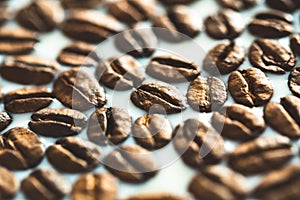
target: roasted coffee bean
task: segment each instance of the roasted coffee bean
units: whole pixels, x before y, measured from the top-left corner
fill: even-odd
[[[252,139],[259,136],[265,129],[266,125],[262,116],[258,116],[253,110],[245,106],[238,104],[233,104],[225,107],[219,112],[214,113],[211,120],[213,127],[224,136],[230,139],[235,140],[242,141]]]
[[[224,75],[229,73],[235,70],[240,66],[241,66],[244,61],[246,57],[246,51],[245,47],[240,45],[236,42],[232,41],[227,41],[219,44],[209,51],[205,58],[203,62],[203,66],[205,70],[211,74],[216,75]]]
[[[292,34],[290,38],[290,47],[294,54],[296,54],[300,56],[300,34]]]
[[[117,195],[118,186],[115,179],[109,174],[86,174],[79,177],[73,186],[72,192],[71,194],[72,200],[83,200],[81,199],[90,200],[115,200]]]
[[[104,90],[97,82],[92,76],[82,70],[78,69],[72,69],[62,72],[54,82],[54,93],[56,97],[61,103],[70,108],[81,110],[87,110],[94,107],[102,107],[106,102],[106,95]]]
[[[0,199],[13,199],[13,198],[16,194],[19,188],[19,185],[13,173],[6,169],[7,168],[0,167]]]
[[[273,94],[273,88],[272,84],[270,80],[261,70],[254,68],[249,68],[241,70],[235,71],[230,74],[228,81],[228,88],[231,95],[236,102],[250,107],[257,106],[261,106],[265,104],[272,98]]]
[[[8,113],[4,112],[0,112],[0,131],[4,130],[6,128],[11,124],[12,120],[12,118]]]
[[[1,165],[11,170],[23,170],[35,167],[42,161],[44,154],[44,148],[42,143],[38,137],[34,133],[28,129],[19,127],[16,127],[9,130],[0,136],[0,165]]]
[[[177,83],[191,81],[198,77],[200,75],[201,71],[201,70],[200,66],[199,66],[194,63],[180,57],[179,57],[172,55],[164,55],[160,56],[157,56],[153,58],[152,59],[148,65],[146,69],[146,73],[151,76],[162,81],[173,83]]]
[[[295,68],[291,71],[291,72],[289,76],[289,78],[288,85],[290,89],[294,95],[300,97],[300,66],[299,66]]]
[[[300,1],[298,0],[266,0],[266,3],[269,7],[286,12],[292,13],[293,12],[300,8]]]
[[[206,30],[207,34],[211,37],[215,39],[233,39],[237,37],[243,32],[245,28],[245,24],[240,14],[232,10],[228,9],[224,9],[219,11],[219,12],[212,15],[211,15],[205,19],[204,23]]]
[[[218,0],[219,4],[223,7],[232,9],[238,11],[244,10],[254,7],[259,2],[261,1],[259,0]]]
[[[211,127],[209,127],[204,124],[196,119],[188,119],[177,126],[174,131],[173,134],[174,139],[173,140],[175,149],[179,155],[181,155],[182,160],[188,165],[194,168],[198,168],[207,165],[215,164],[219,163],[222,159],[225,153],[224,146],[224,142],[221,136]]]
[[[281,136],[275,135],[277,136],[273,136],[263,137],[238,145],[234,151],[229,154],[228,163],[229,166],[236,171],[237,171],[246,175],[252,175],[272,170],[280,167],[287,163],[293,156],[292,143],[288,138]]]
[[[72,67],[91,66],[96,66],[97,64],[100,59],[98,54],[97,51],[94,46],[81,42],[75,42],[71,44],[62,49],[57,58],[57,60],[60,64]]]
[[[186,109],[187,104],[186,99],[179,90],[175,87],[168,84],[163,83],[159,82],[148,82],[143,84],[131,93],[131,100],[133,104],[142,109],[148,112],[163,113],[172,114],[181,112]]]
[[[11,91],[4,96],[3,100],[5,108],[8,112],[15,113],[20,113],[33,112],[46,107],[50,105],[52,103],[53,99],[53,95],[50,89],[46,88],[22,88],[24,89],[20,89]]]
[[[209,166],[194,177],[189,184],[188,190],[196,199],[207,200],[217,199],[220,200],[227,200],[244,199],[247,195],[249,191],[247,185],[246,178],[242,175],[222,166]]]
[[[6,23],[6,21],[10,19],[11,18],[11,14],[8,10],[6,6],[4,6],[0,5],[0,26],[1,26]]]
[[[183,200],[186,199],[180,196],[174,195],[176,194],[164,193],[146,193],[144,194],[140,194],[123,199],[126,200]]]
[[[98,166],[100,162],[101,156],[100,148],[94,144],[79,138],[71,137],[68,137],[57,140],[56,144],[50,146],[46,151],[46,155],[49,162],[58,170],[68,173],[77,173],[89,171],[93,169]]]
[[[21,84],[30,85],[42,85],[51,82],[59,68],[59,64],[54,61],[34,56],[30,55],[25,56],[6,57],[0,67],[0,72],[2,77],[7,80],[13,82]]]
[[[286,97],[281,99],[281,104],[273,102],[267,104],[264,109],[264,117],[266,121],[266,123],[272,127],[275,130],[281,134],[291,138],[296,139],[300,137],[300,128],[299,111],[300,99],[296,97],[292,96],[288,96]]]
[[[35,33],[25,29],[17,27],[17,28],[4,27],[0,29],[0,54],[16,55],[27,54],[31,53],[34,49],[35,43],[39,42],[38,35]]]
[[[22,181],[21,186],[22,191],[28,199],[33,200],[42,200],[40,199],[49,200],[53,200],[62,199],[70,192],[71,188],[71,186],[69,182],[61,175],[54,171],[46,169],[38,169],[33,172],[26,178]]]
[[[293,17],[290,15],[279,11],[271,10],[273,11],[268,11],[256,14],[253,18],[253,19],[249,24],[248,26],[249,32],[255,36],[265,38],[280,38],[285,37],[289,35],[294,32],[294,29],[292,24],[293,22]]]
[[[166,5],[170,5],[183,4],[183,5],[192,3],[198,0],[159,0],[160,2]]]
[[[64,8],[68,9],[77,8],[81,9],[84,8],[94,8],[100,5],[103,1],[104,0],[61,0],[61,4],[62,4]]]
[[[110,153],[104,158],[103,163],[108,171],[121,180],[125,182],[132,183],[141,183],[146,181],[154,177],[157,173],[157,167],[155,161],[153,157],[148,150],[136,145],[124,145],[114,150]]]
[[[149,150],[152,150],[159,149],[167,145],[172,139],[172,128],[169,121],[162,115],[156,114],[153,114],[149,115],[145,115],[138,118],[135,122],[133,126],[132,133],[135,141],[140,145],[145,148]]]
[[[107,87],[116,90],[128,90],[141,84],[145,80],[144,70],[141,63],[134,58],[129,55],[122,55],[124,56],[111,58],[100,62],[96,70],[96,78]]]
[[[108,108],[101,108],[95,111],[90,117],[89,122],[87,133],[89,140],[95,143],[100,145],[119,144],[126,140],[129,136],[131,132],[132,122],[132,118],[126,110],[119,108],[113,107]]]
[[[97,11],[89,10],[73,10],[68,17],[63,23],[61,27],[62,32],[67,36],[73,39],[79,40],[90,43],[99,43],[111,36],[123,30],[123,26],[116,19],[111,16],[107,14],[103,14]]]

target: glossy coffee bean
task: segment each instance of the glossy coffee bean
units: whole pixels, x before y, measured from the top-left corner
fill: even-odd
[[[138,194],[130,197],[128,198],[123,199],[125,200],[182,200],[186,199],[182,197],[174,194],[169,193],[165,193],[161,192],[159,193],[152,193]]]
[[[15,196],[19,189],[19,185],[13,173],[6,169],[7,168],[1,167],[0,168],[0,199],[11,199]]]
[[[295,67],[290,73],[288,83],[289,88],[294,95],[300,98],[300,67],[298,66],[299,67]]]
[[[300,55],[300,34],[294,33],[296,34],[292,34],[290,38],[290,47],[294,54],[299,55]]]
[[[269,7],[286,12],[287,12],[291,13],[296,11],[296,10],[300,8],[300,1],[298,0],[266,0],[266,3]]]
[[[7,128],[11,123],[13,119],[12,118],[8,113],[4,112],[0,112],[0,131],[1,131]]]
[[[103,3],[103,0],[61,0],[61,2],[62,6],[66,9],[70,9],[79,8],[79,9],[86,8],[94,8],[98,6],[102,3]]]
[[[261,1],[259,0],[218,0],[218,2],[222,7],[229,8],[234,10],[239,11],[245,10],[253,7],[259,3]]]

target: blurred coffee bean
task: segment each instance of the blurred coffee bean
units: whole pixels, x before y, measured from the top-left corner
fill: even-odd
[[[12,118],[8,113],[4,112],[0,112],[0,131],[1,131],[7,128],[11,123],[13,119]]]
[[[0,199],[13,199],[14,195],[15,196],[19,189],[19,185],[13,173],[3,167],[0,167]]]
[[[286,12],[287,12],[291,13],[296,11],[296,10],[300,8],[300,1],[298,0],[266,0],[266,3],[269,7]]]
[[[296,67],[290,72],[289,78],[288,85],[291,91],[295,96],[300,97],[300,66]]]
[[[79,9],[86,8],[95,8],[101,4],[102,2],[103,4],[103,0],[61,0],[61,2],[62,6],[66,9],[70,9],[79,8]]]
[[[0,26],[1,26],[7,22],[11,17],[11,13],[10,12],[7,8],[7,6],[5,5],[0,4]]]
[[[196,0],[158,0],[163,4],[168,6],[172,5],[181,4],[183,5],[192,3],[198,1]]]
[[[257,5],[260,1],[261,0],[217,0],[219,4],[223,7],[232,9],[238,11],[240,11],[248,9],[253,7]]]
[[[123,199],[126,200],[183,200],[186,199],[180,196],[174,195],[176,194],[166,193],[161,192],[159,193],[148,193],[135,195],[128,198]]]

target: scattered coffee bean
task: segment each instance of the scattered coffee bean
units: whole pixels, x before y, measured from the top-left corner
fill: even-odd
[[[30,129],[40,135],[48,137],[62,137],[75,135],[79,134],[86,125],[87,121],[87,117],[82,113],[78,111],[69,109],[44,108],[44,109],[38,111],[32,114],[32,119],[29,123]]]
[[[38,169],[33,172],[26,178],[22,181],[21,186],[22,191],[28,199],[33,200],[40,200],[42,199],[47,200],[62,199],[70,192],[71,188],[70,183],[61,175],[54,171],[46,169]]]
[[[59,64],[54,61],[30,55],[25,56],[6,57],[1,65],[0,70],[1,76],[5,79],[9,81],[21,84],[30,85],[42,85],[51,82],[59,68]]]
[[[87,110],[94,107],[102,107],[106,102],[106,95],[104,90],[92,76],[82,70],[73,68],[73,69],[67,70],[61,73],[55,81],[54,84],[54,93],[57,99],[64,105],[70,108],[81,110]]]
[[[13,173],[6,169],[7,168],[0,167],[0,199],[13,199],[13,198],[16,194],[19,188],[19,185]]]
[[[144,70],[141,63],[134,58],[129,55],[122,55],[124,56],[111,58],[104,61],[100,62],[96,70],[96,78],[107,87],[111,89],[118,90],[128,90],[141,84],[145,80]]]
[[[210,166],[205,169],[196,175],[191,181],[188,187],[189,192],[197,199],[206,200],[216,199],[221,200],[225,200],[244,199],[247,195],[249,191],[247,185],[246,178],[242,175],[222,166]]]
[[[291,96],[288,96],[281,98],[281,104],[294,120],[299,124],[300,124],[300,99],[294,96],[290,95]]]
[[[86,8],[94,8],[98,6],[102,3],[103,3],[103,0],[61,0],[61,3],[64,8],[68,9],[79,8],[79,9]]]
[[[154,159],[151,155],[149,151],[139,146],[135,145],[124,145],[114,150],[104,158],[103,162],[107,170],[122,181],[130,183],[141,183],[146,181],[154,177],[157,173],[157,167]]]
[[[300,97],[300,66],[299,66],[295,68],[291,71],[291,72],[289,76],[289,78],[288,85],[290,89],[294,95]]]
[[[160,192],[162,193],[152,193],[140,194],[123,199],[126,200],[183,200],[186,198],[183,198],[183,197],[168,193],[164,193]]]
[[[187,104],[186,99],[182,94],[176,87],[160,82],[148,82],[143,84],[131,93],[131,100],[133,104],[142,109],[148,112],[152,112],[164,114],[172,114],[181,112],[186,109]]]
[[[159,0],[160,2],[166,5],[172,5],[181,4],[183,5],[192,3],[198,1],[196,0]]]
[[[299,6],[300,1],[298,0],[266,0],[266,3],[269,7],[286,12],[292,13],[298,9],[300,8],[300,4]]]
[[[250,107],[257,106],[261,106],[265,104],[272,98],[273,94],[273,88],[272,84],[270,80],[261,70],[254,68],[249,68],[241,70],[235,71],[230,74],[228,81],[228,88],[231,95],[236,102]]]
[[[42,161],[44,154],[44,148],[42,143],[38,137],[34,133],[28,129],[19,127],[16,127],[9,130],[0,136],[0,165],[5,167],[11,170],[23,170],[35,167]]]
[[[240,11],[248,9],[254,7],[258,2],[259,4],[260,0],[218,0],[219,4],[223,7],[233,9],[233,10]]]
[[[290,38],[290,47],[294,54],[300,55],[300,34],[292,34]]]
[[[206,165],[216,164],[221,161],[225,153],[224,146],[224,142],[220,135],[211,127],[209,127],[204,124],[196,119],[188,119],[178,125],[175,129],[173,133],[174,138],[173,142],[175,149],[185,163],[191,167],[196,168],[202,167]]]
[[[8,113],[4,112],[0,112],[0,131],[4,130],[5,129],[11,124],[12,120],[12,118]]]
[[[98,166],[100,162],[101,156],[100,148],[94,144],[79,138],[71,137],[68,137],[57,140],[56,144],[50,146],[46,151],[46,155],[49,162],[58,170],[68,173],[77,173],[89,171],[93,169]]]
[[[187,98],[188,102],[192,109],[193,109],[199,112],[209,112],[217,110],[219,110],[226,101],[227,99],[227,92],[226,87],[223,81],[215,77],[198,77],[198,78],[191,82],[189,86],[187,94]]]
[[[0,5],[0,26],[1,26],[7,22],[5,21],[7,21],[11,18],[11,14],[8,10],[6,6]]]
[[[246,175],[252,175],[272,170],[280,167],[287,163],[293,156],[292,143],[288,138],[281,136],[275,135],[277,136],[273,136],[263,137],[238,145],[234,151],[229,154],[228,163],[229,166],[236,171],[237,171]]]

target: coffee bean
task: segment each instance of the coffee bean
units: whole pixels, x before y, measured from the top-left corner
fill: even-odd
[[[60,64],[72,67],[91,66],[96,66],[98,62],[100,59],[97,51],[96,51],[94,46],[81,42],[75,42],[73,43],[68,45],[64,48],[62,49],[57,58],[57,60]]]
[[[156,114],[152,114],[150,115],[145,115],[138,118],[135,122],[133,126],[132,133],[135,141],[140,145],[145,148],[149,150],[153,150],[162,148],[168,144],[172,139],[172,128],[168,119],[163,116],[163,115]]]
[[[111,143],[116,145],[121,143],[126,140],[129,136],[131,132],[132,123],[132,119],[129,113],[125,110],[119,108],[113,107],[107,108],[101,108],[95,111],[90,117],[89,122],[87,133],[89,140],[97,144],[102,145],[110,145]]]
[[[261,1],[259,0],[218,0],[218,2],[222,7],[229,8],[234,10],[239,11],[245,10],[253,7],[259,3]]]
[[[35,33],[25,29],[17,27],[18,28],[2,27],[4,28],[0,28],[0,54],[17,55],[23,54],[27,54],[31,53],[34,49],[36,43],[39,42],[38,35]]]
[[[79,138],[71,137],[68,137],[57,140],[55,144],[50,146],[46,151],[46,155],[48,160],[52,166],[58,170],[68,173],[77,173],[89,171],[93,169],[98,166],[100,162],[101,156],[100,148],[94,144]]]
[[[287,163],[293,156],[292,143],[288,138],[281,136],[276,135],[276,136],[263,137],[238,145],[234,151],[229,154],[228,161],[228,165],[233,169],[237,171],[246,175],[252,175],[272,170],[280,167]]]
[[[265,38],[278,38],[285,37],[289,35],[294,32],[294,29],[292,25],[293,21],[293,17],[292,16],[279,11],[271,10],[272,11],[268,11],[256,14],[248,26],[249,32],[255,36]]]
[[[292,13],[293,12],[300,8],[299,4],[300,2],[299,0],[266,0],[266,3],[269,7],[286,12]]]
[[[261,70],[254,68],[248,68],[241,70],[235,71],[230,74],[228,81],[228,87],[229,91],[233,98],[236,102],[250,107],[257,106],[261,106],[265,104],[272,98],[273,94],[273,88],[272,84],[270,80]]]
[[[7,6],[3,5],[0,5],[0,26],[1,26],[7,22],[11,17],[11,13],[8,11]]]
[[[294,95],[300,97],[300,66],[299,66],[295,68],[291,71],[291,72],[289,76],[289,78],[288,85],[290,89]]]
[[[291,96],[288,96],[281,98],[281,104],[294,120],[299,124],[300,124],[300,99],[294,96],[290,95]]]
[[[104,90],[97,82],[92,76],[82,70],[78,69],[71,69],[65,71],[61,73],[55,81],[53,90],[56,97],[62,104],[70,108],[81,110],[87,110],[94,107],[102,107],[106,102],[106,95]]]
[[[191,167],[196,168],[202,167],[206,165],[216,164],[221,161],[225,153],[224,146],[224,142],[220,135],[213,128],[209,127],[196,119],[188,119],[178,125],[175,129],[173,133],[174,138],[173,142],[175,149],[185,163]]]
[[[174,194],[168,193],[164,193],[160,192],[162,193],[148,193],[135,195],[128,198],[123,199],[125,200],[184,200],[185,198],[178,196]]]
[[[224,75],[229,73],[235,70],[240,66],[242,65],[246,57],[246,51],[245,47],[240,45],[236,42],[232,41],[227,41],[219,44],[209,51],[205,58],[203,62],[203,66],[205,70],[211,74],[216,75],[220,75],[218,74]]]
[[[70,192],[71,188],[70,183],[61,175],[54,171],[46,169],[38,169],[31,173],[28,177],[23,180],[21,184],[21,188],[26,197],[31,200],[40,200],[42,199],[47,200],[62,199]]]
[[[42,143],[38,137],[34,133],[28,129],[20,127],[16,127],[9,130],[0,136],[0,165],[5,167],[11,170],[23,170],[35,167],[42,161],[44,154],[44,148]]]
[[[205,169],[196,175],[191,181],[188,186],[188,190],[196,199],[207,200],[216,199],[221,200],[225,200],[244,199],[247,195],[249,191],[247,185],[246,178],[240,174],[233,171],[225,167],[221,166],[210,166]]]
[[[111,58],[100,62],[96,70],[96,78],[107,87],[111,89],[118,90],[128,90],[141,84],[145,80],[144,70],[141,63],[134,58],[129,55],[122,55],[124,56]]]
[[[165,113],[170,114],[179,113],[186,109],[186,98],[182,94],[176,87],[160,82],[148,82],[143,84],[131,93],[131,100],[134,105],[148,112],[162,113],[163,114]]]
[[[233,39],[237,37],[243,32],[245,28],[245,24],[242,17],[241,18],[240,14],[232,10],[228,9],[224,9],[219,11],[219,12],[209,16],[205,19],[204,23],[206,30],[207,34],[211,37],[215,39]]]
[[[103,162],[107,170],[119,179],[125,182],[130,183],[141,183],[146,181],[154,177],[157,173],[157,167],[153,156],[151,156],[149,151],[139,146],[135,145],[124,145],[114,150],[110,153],[104,158]]]
[[[32,119],[29,123],[29,127],[35,132],[40,135],[48,137],[62,137],[75,135],[79,134],[86,125],[87,121],[87,117],[82,113],[78,111],[64,108],[60,109],[50,108],[45,108],[32,114]]]
[[[234,104],[224,107],[221,111],[213,114],[211,121],[214,128],[224,136],[230,139],[235,140],[242,141],[252,139],[259,136],[265,129],[266,125],[262,116],[258,116],[253,110],[245,106],[238,104]]]
[[[160,2],[166,5],[170,5],[183,4],[183,5],[192,3],[198,1],[196,0],[159,0]]]
[[[19,185],[13,173],[6,169],[7,168],[0,167],[0,199],[13,199],[13,198],[16,194],[19,188]]]
[[[148,65],[146,69],[146,73],[151,76],[162,81],[173,83],[177,83],[191,81],[198,77],[201,73],[201,69],[198,65],[183,58],[171,55],[164,55],[160,56],[157,56],[153,58],[152,59]]]
[[[100,5],[103,1],[104,0],[61,0],[61,3],[63,7],[67,9],[78,8],[80,9],[85,8],[94,8]]]
[[[25,56],[6,57],[1,65],[0,70],[1,76],[5,79],[9,81],[21,84],[30,85],[42,85],[51,82],[59,68],[59,64],[54,61],[34,56],[30,55]]]
[[[68,17],[63,23],[61,27],[62,32],[67,36],[73,39],[82,41],[90,43],[99,43],[106,39],[112,35],[116,34],[122,31],[123,27],[116,19],[111,16],[107,14],[103,14],[97,11],[89,10],[73,10]]]
[[[1,131],[7,128],[11,123],[13,119],[12,118],[8,113],[4,112],[0,112],[0,131]]]
[[[90,200],[115,200],[117,195],[117,190],[118,186],[115,179],[109,174],[84,174],[86,175],[81,175],[77,180],[73,186],[72,192],[71,194],[72,200],[83,200],[81,199]]]
[[[290,47],[294,54],[300,55],[300,34],[292,34],[290,38]]]
[[[210,112],[216,110],[217,110],[226,102],[227,98],[227,92],[226,87],[223,81],[215,77],[198,77],[198,78],[191,82],[188,89],[187,96],[188,102],[192,109],[193,109],[199,112]]]

